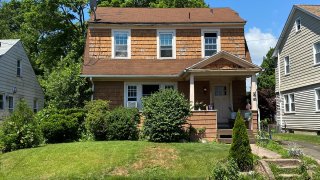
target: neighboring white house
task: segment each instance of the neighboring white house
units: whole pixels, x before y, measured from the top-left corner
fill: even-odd
[[[17,103],[20,99],[25,99],[30,107],[35,112],[43,108],[44,102],[44,94],[41,88],[31,65],[21,42],[19,39],[12,39],[8,40],[0,40],[0,121],[14,110]]]
[[[292,9],[276,46],[273,56],[278,58],[278,62],[276,70],[276,83],[277,105],[277,121],[279,125],[292,131],[296,130],[317,131],[320,135],[320,5],[295,5]]]

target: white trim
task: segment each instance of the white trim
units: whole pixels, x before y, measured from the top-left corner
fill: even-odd
[[[220,50],[221,51],[220,35],[220,29],[216,29],[216,28],[211,29],[205,28],[207,29],[201,29],[201,54],[202,58],[211,57],[209,56],[205,56],[204,41],[204,33],[217,33],[217,54]]]
[[[157,59],[176,59],[176,30],[174,29],[157,29]],[[160,57],[160,36],[159,38],[160,33],[171,33],[173,37],[172,42],[172,57]]]
[[[296,103],[295,98],[296,100],[295,95],[295,93],[288,93],[283,95],[284,97],[283,96],[284,100],[284,110],[286,114],[290,113],[294,113],[296,112],[296,108],[294,111],[292,111],[291,104],[294,103],[295,107],[296,107]],[[285,98],[285,96],[288,96],[288,99],[289,111],[286,110],[286,106],[287,102]],[[294,102],[293,103],[292,100],[291,96],[292,94],[294,98]]]
[[[294,22],[295,30],[295,32],[297,32],[301,31],[302,26],[301,25],[302,25],[301,20],[301,18],[299,17],[297,17]],[[298,19],[300,22],[299,26],[300,25],[300,27],[298,30],[298,24],[297,23]]]
[[[319,104],[318,106],[318,100],[320,100],[320,87],[318,88],[313,89],[315,90],[315,108],[316,112],[320,112],[320,109],[318,109]],[[317,91],[319,91],[319,95],[317,95]]]
[[[290,67],[290,63],[291,65],[290,61],[290,57],[289,56],[285,56],[284,59],[284,73],[285,75],[289,75],[291,70]],[[289,70],[289,71],[288,73],[286,68],[288,64]],[[288,59],[288,63],[287,61]]]
[[[320,59],[319,62],[316,62],[316,45],[318,45],[320,49],[320,42],[317,42],[313,44],[313,53],[314,61],[314,65],[319,65],[320,63]],[[319,53],[320,55],[320,52]]]
[[[128,92],[128,86],[132,85],[137,87],[137,104],[138,109],[140,109],[142,108],[142,104],[141,99],[143,97],[142,92],[142,86],[145,85],[159,85],[159,88],[160,90],[165,88],[166,85],[173,85],[175,90],[176,88],[177,90],[177,82],[124,82],[124,107],[127,107]]]
[[[115,59],[131,59],[131,29],[112,29],[111,34],[111,43],[112,57],[110,58]],[[128,33],[127,48],[127,55],[129,56],[125,57],[117,57],[115,56],[115,52],[114,35],[115,31],[119,31]]]

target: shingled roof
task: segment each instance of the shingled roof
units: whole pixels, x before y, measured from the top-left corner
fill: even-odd
[[[238,13],[233,10],[229,8],[116,8],[98,7],[96,11],[97,23],[245,23],[246,21],[240,17]],[[94,17],[91,15],[91,22],[94,22],[92,18]]]
[[[320,5],[296,5],[299,7],[315,15],[316,16],[320,17]]]

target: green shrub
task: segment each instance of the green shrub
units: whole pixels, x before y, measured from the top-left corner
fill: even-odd
[[[233,141],[229,152],[229,156],[233,159],[234,159],[241,171],[248,171],[252,169],[253,167],[253,154],[252,154],[246,127],[243,118],[240,113],[240,111],[238,111],[236,118],[236,119],[233,130],[233,137],[232,135]]]
[[[182,127],[186,122],[186,118],[190,115],[190,105],[189,101],[184,98],[184,96],[177,91],[172,89],[165,89],[151,95],[142,99],[143,103],[143,114],[145,117],[144,123],[143,130],[144,135],[148,140],[156,142],[170,142],[179,141],[184,134]]]
[[[136,109],[129,109],[121,107],[120,107],[113,110],[112,110],[107,119],[107,125],[106,130],[107,128],[106,135],[106,139],[109,140],[137,140],[138,138],[138,134],[139,132],[137,126],[140,120],[139,111]]]
[[[41,130],[45,138],[48,143],[56,143],[76,141],[81,137],[82,132],[84,129],[83,125],[84,119],[84,113],[82,109],[74,108],[70,109],[66,109],[60,110],[54,107],[50,106],[38,113],[37,118],[40,124]]]
[[[239,169],[236,162],[233,160],[231,159],[226,162],[222,162],[218,163],[217,164],[214,169],[212,173],[212,178],[215,180],[238,180],[239,178]]]
[[[85,107],[84,108],[86,112],[86,115],[85,126],[88,133],[92,134],[95,140],[106,140],[108,121],[108,117],[110,113],[109,108],[109,103],[108,101],[100,100],[94,100],[85,103]]]
[[[39,145],[42,141],[42,135],[39,126],[35,120],[34,115],[32,111],[24,100],[22,100],[17,103],[17,106],[13,113],[7,118],[5,120],[1,126],[0,141],[1,141],[0,146],[3,152],[13,151],[19,149],[35,147]]]

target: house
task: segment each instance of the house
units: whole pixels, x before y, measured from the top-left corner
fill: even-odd
[[[252,63],[244,34],[244,26],[247,22],[240,17],[238,13],[229,8],[105,8],[99,7],[96,11],[96,20],[92,17],[88,24],[88,31],[84,56],[84,62],[81,76],[90,79],[94,91],[92,99],[103,99],[111,101],[111,107],[121,106],[142,108],[141,97],[147,96],[160,89],[173,88],[181,92],[190,100],[192,107],[198,102],[209,105],[205,111],[194,111],[193,116],[188,120],[195,125],[207,127],[207,137],[211,140],[217,138],[218,127],[229,129],[228,133],[232,132],[230,125],[231,112],[246,109],[246,78],[252,77],[252,111],[255,117],[251,122],[250,129],[257,130],[257,108],[256,79],[255,75],[261,69]]]
[[[277,122],[283,129],[285,128],[291,131],[297,130],[312,131],[316,131],[320,133],[320,59],[320,5],[294,5],[291,11],[275,48],[273,56],[277,57],[276,80],[277,110]]]
[[[10,39],[6,40],[0,40],[0,121],[14,110],[17,103],[21,98],[25,99],[29,106],[35,112],[43,108],[44,102],[44,94],[31,65],[21,42],[19,39]]]

